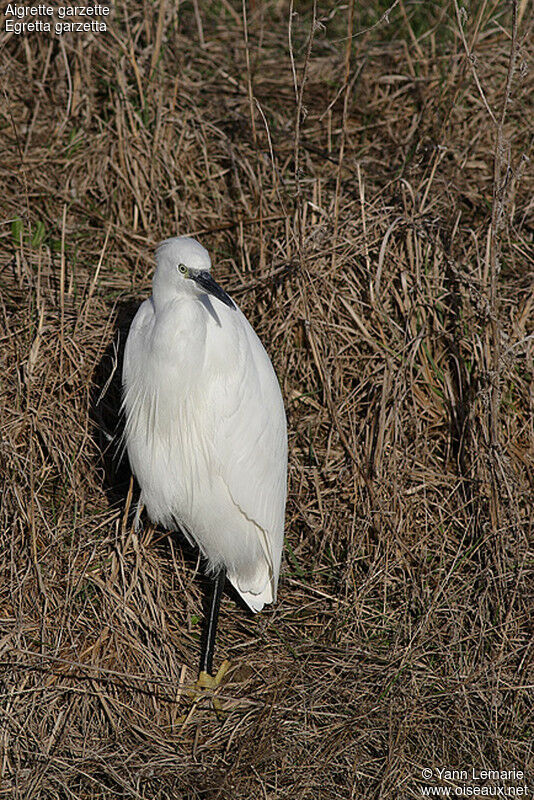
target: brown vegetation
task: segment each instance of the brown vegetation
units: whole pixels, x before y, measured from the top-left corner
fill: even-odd
[[[106,34],[2,35],[1,187],[4,224],[0,241],[2,492],[0,623],[1,700],[0,759],[2,797],[62,798],[391,798],[420,796],[422,768],[509,768],[532,770],[532,491],[533,181],[527,169],[532,118],[527,42],[533,38],[529,2],[471,2],[468,15],[455,3],[396,2],[385,17],[386,3],[327,4],[327,11],[282,0],[244,4],[233,1],[158,3],[118,3]],[[233,666],[219,696],[227,714],[220,722],[207,702],[188,716],[187,688],[196,679],[203,587],[194,555],[161,529],[134,536],[124,510],[129,480],[127,465],[112,466],[118,415],[120,354],[131,313],[150,289],[153,250],[159,239],[178,234],[195,234],[212,253],[215,276],[247,313],[274,360],[286,402],[290,434],[290,476],[286,547],[278,604],[253,618],[225,597],[215,663],[228,656]]]

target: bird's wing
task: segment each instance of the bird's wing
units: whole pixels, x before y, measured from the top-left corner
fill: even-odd
[[[279,383],[269,358],[256,334],[241,312],[236,311],[240,318],[235,352],[227,354],[227,360],[234,360],[227,375],[217,386],[212,402],[212,411],[214,423],[214,445],[213,456],[218,460],[220,473],[234,502],[245,516],[258,527],[262,546],[271,564],[275,588],[277,581],[283,540],[287,474],[287,443],[286,420]]]
[[[137,411],[146,391],[147,361],[147,351],[149,332],[152,328],[154,320],[154,309],[151,300],[146,300],[140,306],[131,324],[125,347],[124,354],[122,376],[122,385],[123,391],[122,408],[125,413],[125,425],[124,436],[130,450],[131,438],[139,420]]]
[[[154,317],[154,308],[150,299],[144,301],[140,306],[131,324],[127,339],[125,346],[122,378],[125,391],[127,391],[129,387],[138,375],[142,373],[146,368],[146,360],[145,345],[147,334],[147,330],[152,326]]]

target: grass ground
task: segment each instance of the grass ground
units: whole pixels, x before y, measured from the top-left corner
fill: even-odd
[[[496,784],[532,787],[533,696],[532,403],[533,269],[532,93],[532,5],[528,2],[358,3],[186,2],[118,3],[105,34],[2,34],[0,288],[2,478],[0,582],[0,796],[19,798],[335,799],[420,797],[422,786],[484,785],[484,779],[438,776],[441,769],[522,769],[526,776]],[[124,509],[130,480],[127,465],[114,465],[121,349],[135,306],[149,293],[155,243],[177,233],[196,235],[212,253],[216,278],[236,298],[266,344],[281,381],[289,422],[290,474],[285,557],[277,605],[252,618],[225,597],[216,660],[228,657],[233,665],[219,695],[227,716],[220,722],[206,703],[184,722],[199,655],[203,585],[195,556],[162,529],[134,536]]]

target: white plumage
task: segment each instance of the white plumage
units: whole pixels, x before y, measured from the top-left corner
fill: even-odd
[[[141,499],[151,520],[172,529],[180,528],[198,545],[213,572],[224,566],[230,581],[251,609],[257,611],[275,599],[282,551],[286,494],[287,450],[286,421],[279,384],[266,351],[246,318],[208,274],[212,264],[208,252],[195,240],[183,237],[163,241],[157,251],[152,297],[142,303],[132,323],[125,348],[123,374],[126,444],[131,467],[141,488]]]

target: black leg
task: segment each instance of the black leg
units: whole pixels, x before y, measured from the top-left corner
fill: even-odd
[[[200,664],[200,671],[211,675],[217,627],[222,593],[224,588],[226,577],[226,568],[223,566],[213,580],[213,592],[209,610],[209,615],[207,619],[206,633],[202,650]]]

